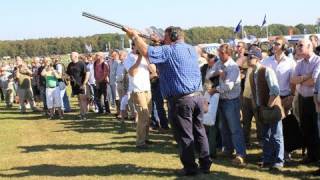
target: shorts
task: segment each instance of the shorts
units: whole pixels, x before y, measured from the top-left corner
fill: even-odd
[[[60,89],[59,87],[56,87],[52,88],[46,88],[46,100],[47,106],[49,109],[53,108],[57,108],[62,106],[61,98],[60,93]]]
[[[74,95],[85,94],[86,92],[86,90],[77,85],[73,85],[75,86],[72,86],[72,94]]]

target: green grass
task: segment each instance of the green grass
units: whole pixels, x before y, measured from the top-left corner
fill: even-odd
[[[87,121],[82,121],[76,120],[76,113],[66,115],[64,120],[49,120],[37,113],[20,114],[16,106],[11,109],[4,109],[3,103],[1,103],[0,110],[0,179],[112,179],[187,179],[184,177],[180,178],[175,175],[175,171],[182,167],[177,154],[177,147],[170,133],[165,134],[157,132],[151,132],[151,140],[157,142],[150,149],[142,151],[135,148],[135,130],[133,124],[128,120],[124,126],[111,116],[102,115],[98,116],[91,113]],[[260,169],[257,164],[261,154],[261,150],[254,148],[248,150],[248,166],[241,168],[232,165],[229,159],[219,157],[214,163],[211,169],[211,174],[207,175],[197,175],[194,179],[295,179],[307,179],[311,178],[307,173],[317,168],[315,165],[311,166],[304,166],[294,163],[277,173]],[[294,158],[302,156],[298,152]]]

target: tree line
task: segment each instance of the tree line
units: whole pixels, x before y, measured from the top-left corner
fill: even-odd
[[[13,57],[18,56],[26,57],[39,56],[43,56],[55,54],[66,54],[75,51],[82,53],[88,52],[84,44],[91,44],[93,52],[101,51],[105,51],[107,46],[113,49],[120,49],[122,46],[122,39],[124,39],[124,47],[129,47],[128,38],[123,34],[110,33],[106,34],[100,34],[84,37],[50,38],[36,39],[9,41],[0,41],[0,57],[9,56]],[[239,37],[239,34],[234,34],[234,28],[230,27],[219,26],[215,27],[195,27],[185,30],[186,40],[188,43],[193,44],[219,42],[221,39],[226,40]],[[269,30],[269,35],[287,35],[290,30],[294,34],[315,33],[319,31],[318,27],[315,25],[309,25],[299,24],[295,26],[288,26],[280,24],[273,24],[268,26]],[[257,25],[255,26],[245,26],[243,27],[245,34],[260,37],[266,37],[266,30]]]

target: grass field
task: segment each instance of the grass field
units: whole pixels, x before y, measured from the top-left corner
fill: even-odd
[[[202,174],[192,178],[180,177],[176,177],[176,170],[182,168],[177,153],[177,147],[173,140],[171,133],[161,133],[153,131],[151,134],[151,140],[157,142],[147,150],[142,151],[135,148],[135,130],[133,124],[129,121],[123,126],[119,121],[110,116],[90,114],[87,121],[82,121],[76,120],[76,113],[66,114],[64,120],[50,120],[38,113],[34,113],[20,114],[15,105],[12,109],[4,109],[4,103],[0,104],[0,179],[161,179],[250,179],[308,179],[312,178],[306,173],[318,168],[314,165],[307,166],[299,165],[295,162],[289,164],[280,172],[272,172],[259,168],[257,164],[261,154],[261,150],[254,148],[248,150],[248,165],[242,168],[234,166],[231,164],[229,159],[220,157],[214,161],[210,174],[206,175]],[[297,153],[293,155],[296,159],[302,155]]]

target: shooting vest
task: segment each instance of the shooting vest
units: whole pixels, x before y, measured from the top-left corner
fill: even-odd
[[[269,89],[267,81],[265,77],[266,75],[266,67],[262,67],[260,66],[257,73],[257,84],[255,84],[254,77],[254,69],[250,74],[250,78],[249,76],[250,81],[251,89],[255,107],[257,107],[256,100],[258,98],[259,102],[261,104],[258,106],[262,107],[266,107],[268,103],[270,95],[269,96],[270,89]],[[275,107],[280,108],[282,116],[283,119],[285,116],[284,109],[283,109],[281,101],[280,96],[277,96],[275,100]],[[256,92],[258,92],[259,96],[260,97],[257,97],[257,96]]]

